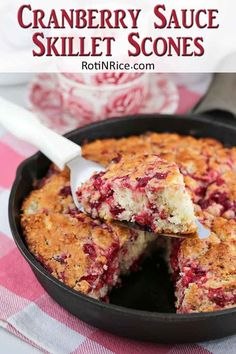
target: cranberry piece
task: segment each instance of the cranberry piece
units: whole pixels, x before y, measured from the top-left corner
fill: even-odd
[[[101,204],[101,203],[98,199],[97,201],[91,202],[89,202],[89,205],[91,209],[98,209]]]
[[[146,186],[150,179],[150,177],[141,177],[143,178],[139,177],[141,178],[137,178],[138,183],[137,184],[137,188],[142,188]]]
[[[90,208],[93,209],[93,208],[98,209],[100,207],[101,203],[107,200],[112,197],[113,193],[113,191],[108,189],[104,192],[107,194],[100,194],[100,196],[98,200],[93,201],[89,203]]]
[[[201,209],[205,209],[213,203],[221,204],[224,209],[223,212],[230,209],[234,207],[233,203],[230,201],[226,192],[224,192],[214,191],[207,200],[203,201],[202,201],[198,204],[203,208]]]
[[[120,246],[118,242],[114,242],[114,244],[113,242],[109,250],[107,257],[108,263],[109,263],[114,260],[114,259],[117,255],[118,251],[119,253]]]
[[[215,202],[223,205],[228,199],[227,194],[224,192],[222,193],[218,191],[216,191],[211,194],[209,199],[210,199]]]
[[[96,190],[99,190],[103,182],[101,178],[102,177],[97,177],[94,182],[93,185]]]
[[[100,221],[96,220],[94,220],[90,222],[90,224],[93,228],[94,227],[100,226]]]
[[[207,208],[214,203],[220,204],[223,206],[224,210],[224,211],[229,209],[232,208],[233,204],[230,201],[226,193],[227,192],[222,192],[216,191],[212,193],[208,199],[202,200],[199,201],[199,204],[203,210]]]
[[[84,217],[79,215],[75,215],[77,220],[80,222],[84,222],[85,221]],[[77,212],[78,214],[78,209]]]
[[[223,179],[220,177],[219,176],[216,180],[217,187],[218,186],[220,186],[224,184],[225,183]]]
[[[114,191],[111,189],[109,185],[108,185],[103,189],[102,193],[103,191],[103,193],[100,198],[101,201],[103,201],[109,198],[113,195]]]
[[[65,272],[61,272],[60,274],[60,278],[65,284],[66,279],[65,276]]]
[[[163,220],[167,219],[168,216],[165,210],[160,210],[162,211],[158,211],[160,212],[158,213],[160,218]]]
[[[206,275],[206,271],[203,270],[197,267],[197,268],[194,269],[194,272],[197,277],[202,277]]]
[[[178,264],[179,257],[178,257],[180,249],[181,243],[183,241],[179,240],[172,240],[171,249],[170,259],[170,263],[174,276],[173,276],[176,280],[179,269],[179,262]]]
[[[158,214],[159,217],[164,220],[165,219],[168,217],[167,212],[163,209],[164,210],[159,210],[157,206],[151,203],[148,203],[148,208],[154,212],[154,213]]]
[[[135,221],[139,224],[144,226],[148,226],[152,224],[153,220],[153,217],[148,214],[144,212],[142,214],[138,215],[135,217]]]
[[[186,287],[191,283],[196,283],[206,276],[206,272],[197,267],[192,269],[191,269],[187,271],[187,272],[184,276],[182,280],[182,283],[184,287]]]
[[[76,194],[78,197],[79,199],[82,195],[82,190],[81,189],[77,191],[76,190]]]
[[[113,285],[114,279],[114,275],[116,272],[118,267],[116,267],[111,265],[107,268],[109,269],[102,275],[102,279],[105,284],[109,285]]]
[[[96,258],[96,251],[94,245],[87,243],[88,244],[84,244],[83,249],[84,253],[88,254],[91,258]]]
[[[203,210],[206,209],[212,204],[210,200],[209,199],[203,200],[205,199],[200,199],[198,203],[202,210],[203,208]]]
[[[206,195],[207,187],[203,186],[201,186],[199,187],[195,190],[195,193],[197,196],[204,197],[205,193]]]
[[[168,174],[168,172],[163,173],[165,172],[161,173],[156,173],[154,176],[155,178],[160,179],[166,179],[166,178]]]
[[[163,173],[162,172],[158,173],[158,172],[152,177],[149,176],[137,178],[138,183],[137,186],[139,188],[145,187],[152,178],[161,179],[166,179],[166,178],[168,174],[167,172]]]
[[[62,197],[67,197],[71,195],[72,195],[71,188],[70,186],[66,186],[64,187],[59,191],[59,195],[64,196]]]
[[[70,216],[78,218],[77,219],[77,220],[83,222],[84,220],[84,219],[81,215],[77,208],[72,208],[69,206],[67,210],[67,212]]]
[[[117,256],[120,249],[120,246],[118,242],[114,242],[111,246],[107,255],[106,254],[108,268],[107,269],[103,274],[102,277],[102,282],[108,284],[113,285],[114,278],[114,274],[117,272],[118,268],[118,260]]]
[[[203,210],[206,209],[212,204],[210,200],[209,199],[203,200],[205,199],[200,199],[198,203]]]
[[[89,274],[91,275],[84,276],[80,278],[80,281],[84,280],[87,281],[90,285],[94,285],[92,284],[97,280],[98,276],[99,275],[95,275]]]
[[[118,177],[114,180],[120,180],[122,181],[122,185],[127,188],[132,189],[132,185],[130,183],[130,177],[126,175],[127,176]]]
[[[96,190],[99,190],[100,189],[102,184],[103,184],[103,180],[101,178],[105,173],[106,172],[101,172],[99,173],[94,175],[93,178],[94,180],[93,185]]]
[[[120,162],[121,158],[121,156],[122,155],[118,154],[117,157],[116,157],[112,159],[112,163],[116,163]]]
[[[117,272],[118,268],[118,260],[117,256],[120,248],[118,243],[113,243],[110,250],[109,254],[107,256],[107,262],[108,268],[104,273],[102,276],[102,281],[107,284],[109,285],[113,285],[114,280],[114,276]]]
[[[158,212],[158,208],[157,205],[154,204],[149,202],[148,204],[148,208],[153,211],[156,212]]]
[[[215,302],[219,307],[224,307],[229,299],[228,299],[221,288],[217,288],[215,289],[210,289],[208,293],[208,295],[211,301]]]
[[[64,264],[66,259],[68,258],[66,254],[65,253],[61,253],[63,254],[57,255],[53,257],[54,259],[55,260],[61,263],[62,264]]]
[[[123,212],[124,210],[125,212],[125,209],[119,206],[110,206],[110,213],[114,216],[116,217],[117,216]]]

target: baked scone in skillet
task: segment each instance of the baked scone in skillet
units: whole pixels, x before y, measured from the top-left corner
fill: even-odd
[[[205,240],[194,239],[182,240],[169,240],[166,258],[169,265],[176,291],[176,310],[180,313],[186,313],[212,311],[236,306],[236,225],[235,208],[236,148],[224,148],[221,143],[212,139],[198,139],[188,136],[180,136],[176,134],[167,134],[150,133],[140,136],[134,136],[127,138],[98,140],[83,146],[83,156],[106,166],[113,160],[124,154],[154,154],[169,162],[175,162],[183,175],[185,184],[191,196],[195,210],[195,214],[201,222],[211,229],[211,236]],[[49,270],[52,274],[68,285],[82,292],[101,299],[111,285],[102,288],[96,287],[97,281],[92,285],[86,279],[81,283],[78,278],[88,275],[87,271],[94,264],[91,257],[79,249],[80,257],[77,248],[79,233],[68,233],[68,228],[82,228],[84,240],[92,233],[91,223],[98,223],[93,232],[92,240],[99,234],[98,230],[102,230],[106,240],[118,240],[122,248],[132,242],[132,235],[122,228],[115,229],[111,226],[110,231],[104,231],[110,223],[103,223],[93,220],[82,213],[78,214],[74,206],[70,193],[68,171],[59,172],[53,168],[50,176],[43,180],[41,184],[26,199],[22,208],[22,226],[26,241],[30,250]],[[141,251],[135,251],[135,246],[130,248],[126,254],[131,257],[130,265],[148,247],[145,243],[150,234],[139,231],[138,239],[146,241],[139,242]],[[72,254],[67,260],[63,252],[70,247]],[[47,224],[47,234],[47,238],[43,235]],[[64,234],[68,235],[66,247]],[[53,238],[54,230],[58,237]],[[82,266],[83,272],[77,270]],[[150,248],[154,244],[150,240]],[[37,228],[43,232],[38,233]],[[84,221],[79,221],[80,216]],[[88,268],[83,265],[88,263]],[[93,284],[93,278],[89,280]],[[59,234],[64,236],[60,238]]]
[[[190,196],[185,188],[183,177],[175,163],[165,161],[156,155],[136,154],[129,155],[125,154],[113,160],[107,168],[105,172],[96,173],[78,189],[77,193],[78,199],[86,213],[94,218],[99,218],[110,221],[112,220],[125,221],[138,224],[157,234],[191,234],[197,231],[194,213],[194,208]]]

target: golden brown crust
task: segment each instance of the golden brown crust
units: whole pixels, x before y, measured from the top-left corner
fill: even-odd
[[[205,286],[199,288],[197,284],[191,283],[189,287],[185,289],[184,294],[185,295],[181,295],[183,302],[182,300],[181,306],[181,310],[177,310],[178,312],[183,313],[205,312],[209,312],[224,309],[230,308],[235,306],[235,302],[234,297],[236,296],[235,285],[236,278],[233,279],[225,284],[222,280],[221,286],[224,285],[224,292],[222,292],[216,288],[208,288]]]
[[[63,214],[55,212],[49,214],[41,213],[28,215],[24,214],[21,221],[26,241],[30,250],[43,265],[57,278],[69,286],[85,293],[89,293],[96,297],[100,297],[99,292],[101,288],[106,285],[101,282],[108,272],[111,261],[112,252],[116,252],[130,239],[131,234],[129,229],[120,227],[109,223],[105,224],[91,219],[83,213],[78,213],[72,216],[68,214]],[[92,286],[89,280],[90,275],[94,277]],[[113,273],[119,270],[114,268]]]
[[[72,197],[70,191],[70,186],[69,175],[65,175],[64,172],[54,174],[44,180],[41,184],[40,188],[33,190],[29,196],[24,202],[22,207],[23,211],[28,211],[28,213],[43,212],[52,212],[63,213],[70,205],[74,207]]]
[[[178,167],[174,163],[170,163],[161,159],[157,155],[136,154],[138,153],[130,155],[123,155],[117,163],[111,163],[105,173],[102,177],[102,179],[110,179],[120,177],[129,176],[130,180],[135,180],[140,177],[143,177],[148,174],[149,168],[151,173],[149,177],[153,177],[153,170],[157,173],[166,173],[166,179],[160,179],[159,182],[160,184],[170,183],[177,181],[179,184],[179,171]]]

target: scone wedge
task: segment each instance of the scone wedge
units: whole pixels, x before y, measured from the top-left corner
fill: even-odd
[[[197,230],[194,213],[194,208],[190,196],[186,190],[183,178],[176,164],[165,161],[156,155],[135,154],[133,155],[124,155],[117,158],[107,167],[106,171],[95,174],[78,189],[77,196],[85,212],[94,218],[100,218],[108,221],[113,220],[136,223],[142,227],[157,234],[167,234],[186,235],[195,233]]]

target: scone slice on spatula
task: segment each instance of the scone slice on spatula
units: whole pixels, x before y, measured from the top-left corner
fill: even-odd
[[[169,236],[176,236],[188,237],[197,233],[198,229],[194,212],[194,207],[190,197],[185,187],[183,178],[176,164],[165,161],[161,159],[156,155],[124,155],[112,162],[104,172],[96,173],[78,189],[77,193],[78,199],[86,213],[95,218],[133,223],[156,234],[163,234]]]

